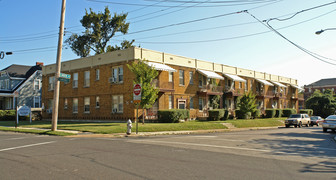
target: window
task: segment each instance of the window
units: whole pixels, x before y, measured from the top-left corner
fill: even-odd
[[[169,72],[169,82],[173,82],[173,72]]]
[[[203,98],[199,98],[199,110],[202,111],[204,107],[204,99]]]
[[[98,69],[96,69],[96,80],[97,82],[100,78],[100,70]]]
[[[169,107],[167,108],[172,109],[173,105],[172,104],[172,95],[170,95],[168,96],[169,102]]]
[[[74,73],[73,76],[73,88],[78,88],[78,73]]]
[[[89,87],[90,85],[90,71],[85,71],[84,74],[84,87]]]
[[[35,96],[34,99],[34,108],[40,108],[40,97],[39,96]]]
[[[64,109],[68,109],[68,99],[66,97],[64,100]]]
[[[34,82],[34,90],[39,90],[40,88],[40,80],[39,79],[35,79]]]
[[[85,97],[84,100],[84,113],[90,113],[90,97]]]
[[[244,86],[246,92],[248,90],[247,83],[247,82],[246,80]]]
[[[190,97],[190,109],[194,109],[194,106],[193,97]]]
[[[96,96],[96,108],[99,108],[100,106],[100,102],[99,104],[100,99],[99,96]]]
[[[55,78],[56,77],[52,76],[50,77],[49,78],[49,83],[48,90],[50,91],[54,90],[54,84]]]
[[[239,89],[242,89],[242,82],[239,82]]]
[[[3,80],[0,80],[0,89],[4,89],[4,84]]]
[[[47,105],[48,109],[47,107],[47,113],[51,113],[52,112],[53,104],[53,99],[48,99],[48,107]]]
[[[112,96],[112,113],[123,113],[123,95],[114,95],[116,96]]]
[[[10,89],[9,86],[9,79],[6,79],[5,82],[5,89]]]
[[[179,85],[184,85],[184,70],[179,70]]]
[[[73,98],[73,113],[78,113],[78,98]]]
[[[253,90],[253,80],[250,80],[250,90]]]
[[[191,70],[189,73],[189,81],[190,79],[189,83],[192,84],[193,84],[193,72]]]
[[[186,100],[178,100],[178,109],[186,109]]]
[[[123,81],[123,67],[113,67],[112,70],[112,82],[115,83],[122,83]]]

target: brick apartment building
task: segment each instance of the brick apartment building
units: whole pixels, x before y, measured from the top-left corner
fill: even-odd
[[[322,79],[313,83],[304,86],[304,99],[306,100],[313,94],[315,90],[320,90],[318,91],[323,92],[328,89],[335,93],[336,85],[336,78],[329,78],[327,79]]]
[[[149,66],[153,67],[160,72],[157,78],[153,83],[159,90],[158,99],[152,108],[148,110],[148,118],[155,118],[157,114],[157,110],[166,109],[189,109],[191,118],[208,116],[208,110],[211,109],[210,105],[210,101],[215,95],[220,95],[220,108],[226,108],[232,112],[236,107],[237,98],[246,92],[251,91],[256,94],[258,106],[262,111],[268,108],[291,108],[298,109],[298,100],[303,98],[298,96],[298,91],[297,80],[289,78],[210,62],[154,51],[136,47],[124,50],[116,51],[84,58],[62,62],[61,69],[62,73],[71,74],[71,79],[69,83],[61,82],[60,88],[59,113],[59,119],[96,119],[121,120],[130,118],[133,119],[136,115],[136,110],[132,100],[134,74],[128,69],[126,65],[138,60],[146,60]],[[43,67],[43,78],[42,101],[44,105],[43,119],[47,119],[51,118],[52,103],[55,78],[54,76],[56,65],[52,64]]]

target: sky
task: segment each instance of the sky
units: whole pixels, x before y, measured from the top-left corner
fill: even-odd
[[[325,78],[335,78],[336,60],[336,31],[328,30],[316,36],[315,32],[322,29],[336,28],[336,1],[330,0],[236,0],[100,0],[67,0],[66,5],[64,41],[73,33],[81,34],[84,30],[79,22],[87,10],[91,9],[96,12],[102,12],[107,5],[112,13],[128,13],[127,20],[130,24],[128,35],[118,34],[110,40],[110,45],[119,44],[123,40],[135,40],[134,45],[147,49],[238,67],[297,79],[300,86],[306,85]],[[56,63],[56,59],[62,0],[33,0],[29,1],[21,0],[0,0],[0,51],[14,52],[0,60],[0,70],[12,64],[33,65],[37,62],[42,62],[46,65]],[[62,61],[80,58],[64,45],[62,52]]]

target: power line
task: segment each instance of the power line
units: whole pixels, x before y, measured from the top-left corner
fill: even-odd
[[[212,8],[228,6],[246,5],[253,4],[264,3],[269,2],[273,2],[278,0],[264,0],[266,1],[258,2],[252,2],[250,1],[242,2],[234,4],[227,4],[229,3],[222,4],[210,5],[204,6],[206,5],[200,6],[195,6],[198,8]],[[88,1],[100,3],[109,4],[127,5],[128,6],[148,6],[144,4],[129,3],[115,2],[99,0],[86,0]],[[167,5],[154,5],[151,7],[192,7],[190,6],[185,6]]]
[[[272,31],[276,33],[278,35],[284,39],[288,42],[296,47],[307,54],[321,61],[332,65],[336,65],[335,63],[333,63],[319,57],[324,57],[322,56],[317,54],[310,51],[295,43],[287,38],[279,32],[276,30],[270,25],[269,24],[269,20],[266,21],[266,24],[265,24],[260,20],[253,15],[247,11],[244,11],[248,14],[262,24]]]

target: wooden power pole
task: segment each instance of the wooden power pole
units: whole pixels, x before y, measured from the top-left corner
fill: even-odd
[[[58,81],[59,75],[60,77],[61,65],[62,45],[63,44],[64,24],[65,14],[66,4],[66,0],[62,0],[61,17],[60,21],[59,34],[58,46],[57,53],[56,68],[55,77],[55,81],[53,102],[52,117],[52,131],[56,131],[57,129],[58,114],[59,100],[59,96],[60,82]]]

